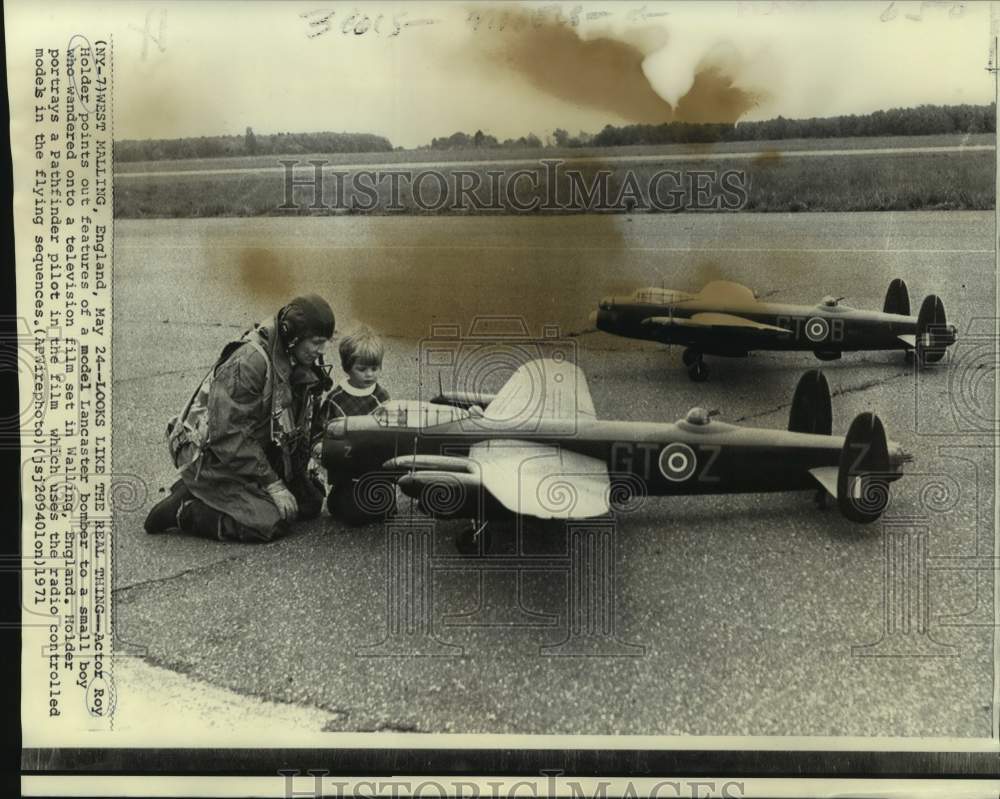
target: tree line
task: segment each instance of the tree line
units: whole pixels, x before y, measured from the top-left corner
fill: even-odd
[[[574,135],[559,127],[543,139],[534,133],[502,140],[479,129],[471,134],[459,131],[444,137],[437,137],[417,150],[515,149],[564,148],[821,138],[867,137],[967,133],[995,133],[995,102],[988,105],[923,105],[911,108],[897,108],[865,114],[803,119],[788,119],[781,116],[770,120],[729,123],[703,123],[673,122],[658,124],[607,125],[595,135],[582,131]],[[124,162],[265,155],[299,155],[303,154],[387,152],[395,149],[386,137],[368,133],[329,132],[256,134],[248,127],[244,135],[203,136],[172,139],[124,140],[115,143],[115,160]]]
[[[545,146],[541,139],[533,133],[515,139],[510,137],[500,142],[494,135],[486,134],[481,130],[477,130],[473,135],[462,132],[457,132],[447,137],[433,138],[430,144],[419,147],[416,149],[445,150],[463,150],[473,148],[503,149],[508,148],[539,148]]]
[[[374,134],[337,132],[256,134],[248,127],[244,135],[203,136],[172,139],[124,140],[115,143],[115,160],[125,162],[266,155],[293,155],[317,153],[345,153],[386,152],[394,149],[388,138]]]
[[[661,144],[776,140],[806,138],[832,138],[977,133],[995,133],[995,102],[988,105],[923,105],[912,108],[897,108],[865,114],[803,119],[788,119],[781,116],[770,120],[729,123],[703,123],[673,122],[658,124],[607,125],[597,134],[582,132],[574,136],[559,127],[542,142],[535,134],[500,142],[493,136],[479,131],[471,135],[459,131],[447,137],[436,138],[422,149],[443,150],[456,149],[546,146],[563,148]]]

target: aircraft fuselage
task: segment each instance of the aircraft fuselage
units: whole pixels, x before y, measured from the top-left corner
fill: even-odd
[[[510,424],[484,419],[463,419],[422,429],[384,426],[371,417],[349,417],[338,435],[326,435],[322,457],[327,468],[357,475],[378,472],[391,459],[414,454],[468,458],[473,445],[491,441],[514,446],[523,443],[553,446],[597,459],[605,464],[613,481],[626,476],[640,480],[648,496],[757,492],[816,489],[817,484],[809,474],[811,468],[839,465],[844,437],[735,426],[715,420],[699,425],[683,420],[673,423],[628,422],[581,419],[574,422],[542,419],[514,430]],[[890,444],[890,455],[896,471],[902,462],[898,444]],[[902,476],[900,472],[886,476],[890,481]]]
[[[741,356],[755,350],[839,352],[908,349],[900,335],[916,335],[918,317],[855,309],[844,306],[808,306],[760,302],[728,305],[694,299],[671,304],[655,305],[623,299],[603,303],[595,318],[598,329],[611,334],[690,347],[707,354]],[[687,319],[699,313],[731,314],[754,322],[785,329],[789,332],[759,331],[749,327],[723,330],[675,325],[657,325],[643,322],[651,317]]]

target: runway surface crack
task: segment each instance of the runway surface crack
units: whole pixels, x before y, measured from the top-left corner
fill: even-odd
[[[912,372],[908,370],[885,377],[864,382],[854,386],[849,386],[831,391],[831,398],[864,391],[874,387],[880,386],[899,379],[899,378],[911,376]],[[790,401],[768,409],[736,418],[732,421],[737,424],[764,417],[791,408],[792,402]]]
[[[883,385],[903,377],[907,377],[913,374],[909,369],[889,376],[884,378],[880,378],[867,381],[854,386],[843,387],[831,392],[831,398],[858,392]]]
[[[136,589],[162,584],[187,576],[205,573],[213,570],[220,566],[245,561],[250,557],[250,553],[227,557],[207,564],[182,570],[166,576],[148,579],[121,586],[116,586],[111,593],[117,595]]]

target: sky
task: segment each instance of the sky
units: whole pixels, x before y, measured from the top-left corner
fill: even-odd
[[[89,25],[112,29],[115,53],[115,138],[168,138],[245,132],[357,131],[385,135],[396,146],[414,147],[454,132],[480,129],[501,139],[533,132],[543,137],[554,129],[596,132],[606,125],[683,119],[701,121],[827,116],[922,104],[989,103],[994,97],[993,79],[987,71],[991,21],[988,3],[794,2],[664,3],[648,2],[487,4],[465,3],[328,3],[118,3],[107,14],[94,12]]]

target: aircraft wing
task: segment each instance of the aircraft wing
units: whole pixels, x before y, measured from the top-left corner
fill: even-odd
[[[493,440],[474,445],[470,450],[469,459],[478,465],[482,485],[506,508],[515,513],[545,519],[564,519],[587,518],[604,515],[610,509],[608,504],[610,481],[605,462],[554,445],[511,440]]]
[[[486,408],[485,418],[497,421],[508,421],[522,426],[531,419],[544,418],[575,422],[578,417],[597,418],[585,376],[580,368],[567,360],[558,361],[550,357],[526,362],[517,369]]]
[[[760,332],[791,333],[788,329],[759,322],[735,315],[715,312],[700,312],[688,317],[676,317],[654,316],[643,320],[643,324],[668,327],[673,326],[696,328],[729,329],[748,329]]]

